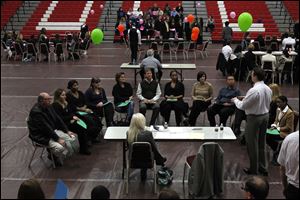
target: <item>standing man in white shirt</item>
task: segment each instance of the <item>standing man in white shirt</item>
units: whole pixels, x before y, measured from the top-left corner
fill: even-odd
[[[288,199],[299,199],[299,131],[295,131],[297,132],[290,133],[284,140],[282,144],[280,152],[277,160],[280,165],[281,165],[280,170],[282,179],[282,183],[284,188],[283,192],[287,200]]]
[[[292,48],[290,49],[293,51],[295,50],[296,40],[294,38],[294,34],[292,33],[290,33],[288,37],[283,39],[282,44],[282,50],[285,50],[286,49],[286,45],[291,45]]]
[[[226,42],[222,49],[222,52],[227,62],[228,62],[228,61],[230,57],[233,52],[231,46],[230,47],[230,42]]]
[[[272,92],[270,88],[263,82],[265,75],[263,69],[257,67],[253,69],[251,76],[254,86],[250,89],[248,91],[245,97],[241,101],[236,97],[232,99],[238,109],[245,110],[247,117],[247,121],[245,131],[245,136],[248,154],[250,161],[250,168],[244,168],[244,172],[247,174],[261,174],[267,177],[268,173],[267,169],[266,152],[266,136],[265,134],[267,129],[269,116],[269,109],[271,100]]]

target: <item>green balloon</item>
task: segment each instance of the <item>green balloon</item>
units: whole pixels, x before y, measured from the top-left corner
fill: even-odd
[[[253,21],[252,15],[251,14],[247,12],[243,12],[243,13],[239,15],[238,20],[238,25],[240,29],[242,32],[246,32],[251,26]]]
[[[96,28],[92,31],[91,36],[91,37],[93,44],[100,44],[103,40],[104,35],[101,29]]]

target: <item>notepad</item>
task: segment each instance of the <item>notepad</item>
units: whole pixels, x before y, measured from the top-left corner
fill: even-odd
[[[267,129],[267,134],[275,135],[279,135],[281,133],[277,130],[279,129]]]
[[[178,100],[176,98],[172,99],[169,99],[169,98],[165,101],[170,102],[176,102]]]
[[[110,103],[112,102],[108,101],[105,103],[103,103],[103,106],[105,106],[109,104]]]
[[[89,113],[86,112],[80,111],[76,112],[81,115],[85,115]]]
[[[65,184],[61,179],[58,179],[57,182],[56,188],[54,196],[55,199],[67,199],[68,194],[69,190],[67,186]]]
[[[130,101],[126,101],[121,103],[116,107],[124,107],[128,105]]]
[[[76,122],[77,124],[81,126],[85,129],[87,129],[87,126],[85,122],[80,119],[77,121]]]

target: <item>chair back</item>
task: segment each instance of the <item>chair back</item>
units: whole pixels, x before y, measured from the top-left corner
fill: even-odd
[[[299,112],[295,111],[293,111],[294,115],[294,131],[297,131],[297,129],[299,118]]]
[[[282,72],[292,72],[293,68],[293,62],[287,61],[286,61],[282,70]]]
[[[270,61],[264,61],[263,66],[262,67],[264,71],[273,71],[272,64],[272,62]]]
[[[129,160],[129,164],[130,168],[153,168],[154,164],[154,157],[151,146],[149,142],[135,142],[131,144],[130,149]]]
[[[195,50],[196,48],[196,43],[194,42],[189,42],[188,49],[189,50]]]
[[[40,53],[44,54],[48,54],[49,52],[49,51],[48,47],[46,43],[40,43],[39,48],[40,46],[39,52],[40,50]]]
[[[28,43],[27,46],[27,50],[28,54],[30,54],[34,56],[36,56],[36,50],[33,43]]]
[[[19,55],[23,54],[23,50],[20,44],[20,43],[15,42],[14,45],[16,52],[17,55]]]
[[[57,54],[62,54],[63,52],[63,47],[62,43],[57,43],[55,49],[54,53],[55,52]]]
[[[258,41],[254,41],[253,44],[255,48],[253,49],[256,51],[260,51],[260,45]]]
[[[158,51],[158,43],[156,42],[152,42],[150,46],[150,49],[153,49],[154,51]]]
[[[206,51],[207,48],[209,43],[209,41],[210,40],[206,41],[203,47],[202,51]]]
[[[168,42],[164,42],[163,44],[162,51],[170,51],[171,50],[170,43]]]
[[[1,41],[3,49],[6,50],[7,50],[7,47],[4,41]]]
[[[278,43],[276,42],[271,42],[270,47],[272,51],[278,51],[279,50]]]
[[[179,42],[177,45],[176,51],[184,51],[185,47],[185,42]]]

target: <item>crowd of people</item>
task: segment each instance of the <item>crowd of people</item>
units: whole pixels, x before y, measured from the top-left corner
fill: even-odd
[[[16,60],[18,56],[21,61],[27,62],[32,60],[49,61],[49,53],[51,52],[51,48],[53,48],[52,52],[55,54],[55,59],[59,62],[65,59],[64,52],[66,52],[69,59],[78,60],[82,55],[86,55],[91,42],[90,35],[87,24],[82,24],[80,32],[66,32],[63,36],[60,34],[48,35],[46,29],[42,28],[38,36],[32,35],[28,38],[24,39],[22,33],[14,31],[9,31],[4,33],[2,40],[2,45],[3,49],[7,52],[7,59],[12,59]]]
[[[141,63],[141,81],[138,85],[135,97],[133,89],[130,83],[126,82],[126,76],[124,72],[120,72],[115,75],[116,82],[111,93],[114,98],[112,102],[108,100],[105,89],[101,84],[101,79],[97,77],[91,78],[90,86],[84,93],[79,88],[78,80],[70,80],[67,85],[67,90],[61,88],[55,89],[53,103],[51,96],[45,92],[40,93],[35,104],[30,111],[27,121],[29,130],[29,136],[33,141],[46,146],[49,153],[48,158],[54,161],[56,166],[62,166],[65,159],[78,152],[85,155],[92,154],[89,149],[93,143],[101,142],[102,119],[105,118],[106,127],[115,126],[117,122],[113,119],[116,112],[127,114],[123,125],[129,126],[127,141],[129,146],[134,142],[150,142],[156,164],[163,166],[167,160],[160,152],[151,132],[146,129],[146,110],[153,110],[149,125],[156,126],[159,114],[163,117],[163,121],[169,124],[171,111],[175,112],[176,126],[196,126],[197,119],[201,112],[207,112],[207,116],[210,126],[222,125],[226,126],[228,118],[234,114],[233,131],[237,136],[241,135],[245,141],[250,162],[250,166],[242,170],[249,176],[245,181],[243,189],[247,198],[266,198],[269,190],[269,185],[264,176],[268,176],[268,163],[265,153],[267,143],[273,151],[272,165],[280,166],[285,198],[299,198],[299,184],[299,164],[299,144],[299,132],[295,132],[294,122],[295,112],[288,104],[288,97],[281,95],[278,84],[271,84],[267,86],[264,82],[266,75],[263,69],[259,66],[268,61],[272,62],[273,71],[281,72],[286,62],[291,62],[293,58],[288,54],[292,50],[299,52],[299,45],[294,38],[293,33],[284,33],[282,39],[282,45],[283,55],[278,59],[272,55],[272,51],[279,50],[279,43],[276,37],[266,40],[260,35],[252,42],[249,33],[245,33],[244,39],[233,51],[232,46],[233,32],[229,22],[225,22],[225,26],[222,31],[223,47],[219,55],[217,66],[226,78],[226,86],[220,89],[215,100],[213,95],[214,85],[208,81],[207,75],[203,70],[197,73],[196,80],[192,87],[191,97],[192,105],[184,101],[185,87],[178,79],[177,71],[171,71],[169,80],[162,90],[160,82],[163,73],[160,58],[153,49],[148,49],[146,57]],[[172,10],[167,3],[162,11],[155,3],[146,13],[140,10],[127,12],[120,8],[117,13],[116,34],[129,40],[132,52],[131,63],[136,64],[138,45],[141,45],[141,37],[180,38],[191,40],[191,31],[193,27],[200,27],[197,43],[202,45],[203,27],[203,18],[196,19],[192,24],[184,20],[182,4]],[[53,44],[58,61],[62,60],[63,49],[62,45],[63,41],[57,33],[53,39],[49,39],[46,29],[42,29],[37,39],[33,36],[28,40],[24,42],[22,34],[13,32],[4,34],[3,41],[7,49],[9,58],[20,52],[27,52],[21,59],[30,60],[39,53],[44,55],[44,62],[49,60],[50,45]],[[90,38],[87,25],[83,23],[80,34],[66,34],[66,44],[69,59],[77,59],[76,49],[87,50],[90,42]],[[21,200],[35,193],[37,198],[46,198],[37,180],[29,180],[21,185],[18,196]],[[250,78],[254,86],[243,96],[236,86],[235,80],[246,80]],[[103,186],[96,186],[91,193],[91,199],[110,197],[109,191]],[[175,191],[162,190],[158,198],[165,199],[170,198],[179,199],[179,195]],[[215,27],[213,17],[209,17],[206,25],[207,31],[213,32]],[[254,50],[264,50],[268,53],[258,61],[253,53]],[[243,136],[240,130],[241,120],[246,120],[246,127]],[[147,169],[141,169],[141,180],[145,180],[147,176]],[[134,112],[135,104],[134,98],[139,102],[138,113]],[[123,33],[117,29],[121,23],[126,28]],[[28,51],[32,43],[34,55]],[[219,125],[215,119],[216,115],[220,116]],[[276,135],[267,132],[278,131]],[[296,57],[295,65],[299,64]],[[248,51],[243,55],[244,50]]]
[[[142,38],[159,38],[163,39],[176,38],[184,38],[188,41],[192,40],[191,39],[192,28],[197,26],[200,30],[197,42],[197,44],[202,44],[203,40],[203,29],[204,23],[202,17],[194,19],[192,23],[188,22],[186,18],[183,14],[184,9],[180,2],[176,8],[171,8],[168,3],[162,8],[158,7],[156,3],[154,3],[153,6],[148,9],[144,12],[139,9],[138,7],[137,11],[133,11],[131,8],[126,12],[121,6],[117,12],[117,21],[115,25],[115,33],[117,36],[121,36],[121,43],[123,40],[122,38],[128,38],[128,31],[134,26],[140,33]],[[205,25],[206,27],[206,31],[213,31],[214,27],[214,20],[212,16],[210,16]],[[120,24],[124,26],[124,31],[119,32],[121,31],[117,28]]]

